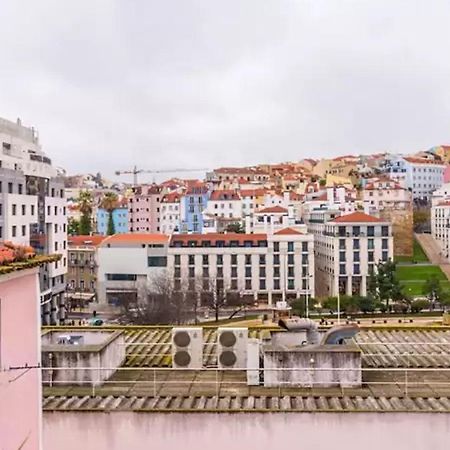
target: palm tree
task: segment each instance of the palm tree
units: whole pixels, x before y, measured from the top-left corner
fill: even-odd
[[[78,205],[81,215],[79,226],[79,233],[82,235],[90,235],[92,231],[92,222],[93,200],[92,195],[90,191],[86,190],[80,192],[78,199]]]
[[[118,204],[118,195],[112,192],[107,192],[103,197],[100,203],[100,207],[105,210],[106,210],[108,214],[108,218],[107,235],[112,235],[115,233],[115,229],[113,219],[113,211],[117,208]]]

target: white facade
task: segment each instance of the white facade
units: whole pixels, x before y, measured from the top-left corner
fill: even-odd
[[[108,237],[97,247],[98,273],[97,294],[100,304],[113,303],[119,303],[123,296],[128,294],[137,299],[143,298],[158,280],[165,276],[167,267],[167,253],[168,237],[161,234],[119,234]]]
[[[433,205],[431,209],[431,232],[433,237],[438,244],[441,250],[441,255],[445,258],[450,260],[449,245],[450,216],[450,201],[442,201],[438,203]]]
[[[35,130],[21,126],[20,121],[14,123],[0,118],[0,239],[23,245],[32,245],[38,253],[51,254],[58,253],[62,256],[60,261],[43,265],[40,271],[41,301],[42,307],[41,311],[43,324],[56,324],[65,318],[64,296],[67,267],[67,212],[63,181],[59,178],[56,168],[52,167],[50,159],[43,153]]]
[[[162,197],[160,207],[160,228],[162,233],[169,235],[180,230],[181,211],[180,200],[180,194],[173,192],[175,193],[170,193]]]
[[[341,216],[339,211],[323,209],[310,214],[308,225],[308,231],[314,234],[315,243],[316,285],[316,295],[321,297],[341,295],[367,295],[367,281],[377,263],[387,261],[393,258],[393,241],[391,224],[372,216],[359,212]]]
[[[411,192],[404,188],[399,183],[392,180],[376,179],[367,184],[362,192],[362,197],[364,204],[368,206],[369,210],[376,212],[386,209],[391,210],[400,210],[407,209],[411,206],[412,198]]]
[[[208,235],[172,235],[168,256],[168,272],[173,279],[175,289],[185,291],[206,291],[214,289],[224,292],[237,293],[241,296],[250,296],[255,300],[266,301],[271,305],[276,298],[283,299],[289,297],[314,296],[314,265],[313,236],[290,229],[285,229],[274,235],[258,234],[238,234],[232,233]]]

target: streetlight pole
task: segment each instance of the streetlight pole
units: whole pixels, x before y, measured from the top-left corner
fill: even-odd
[[[340,323],[340,298],[339,281],[338,284],[337,301],[337,320],[338,326]]]

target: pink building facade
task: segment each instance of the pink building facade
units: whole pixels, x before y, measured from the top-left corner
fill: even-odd
[[[161,232],[160,215],[160,205],[162,196],[161,187],[155,184],[150,185],[143,185],[133,188],[133,195],[129,198],[128,205],[128,228],[130,232],[141,233],[157,233]]]
[[[41,437],[42,413],[41,402],[42,394],[40,364],[40,316],[38,268],[33,268],[0,275],[0,449],[42,450]]]

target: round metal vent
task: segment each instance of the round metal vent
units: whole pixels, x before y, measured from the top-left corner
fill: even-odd
[[[175,353],[174,358],[174,363],[178,366],[182,367],[186,367],[190,364],[191,360],[191,358],[188,352],[184,351],[180,351]]]
[[[236,342],[236,338],[235,334],[231,331],[225,331],[220,334],[220,336],[219,341],[222,346],[227,347],[232,347]]]
[[[190,344],[191,340],[189,333],[185,331],[180,331],[175,334],[173,340],[176,346],[181,347],[186,347]]]
[[[231,351],[225,351],[220,354],[219,360],[222,366],[230,367],[234,365],[236,362],[236,358],[237,360],[235,353]]]

